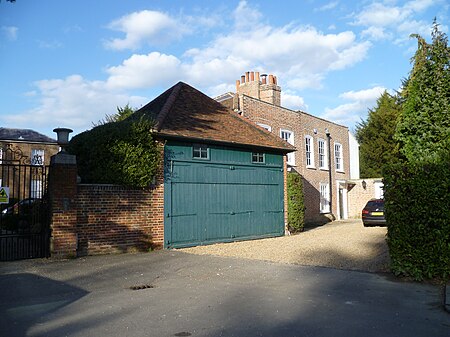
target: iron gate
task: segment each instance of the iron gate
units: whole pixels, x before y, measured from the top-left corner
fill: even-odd
[[[0,187],[9,189],[9,203],[0,205],[1,212],[0,223],[0,261],[46,257],[50,256],[50,226],[47,197],[47,187],[48,167],[43,164],[42,158],[38,153],[32,158],[24,156],[21,150],[8,147],[3,149],[0,161]]]

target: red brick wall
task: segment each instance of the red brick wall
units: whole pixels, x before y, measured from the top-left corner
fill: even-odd
[[[144,251],[162,247],[164,240],[164,212],[163,183],[158,183],[155,189],[132,189],[115,185],[78,185],[77,210],[78,255],[87,255],[134,251]]]
[[[58,164],[53,164],[49,173],[49,183],[48,190],[52,217],[51,218],[51,254],[55,257],[72,257],[76,256],[77,242],[76,219],[76,207],[75,200],[77,193],[77,170],[76,165]]]
[[[380,182],[382,181],[381,177],[376,179],[364,179],[354,180],[354,185],[349,187],[348,196],[349,201],[348,204],[348,208],[349,218],[361,218],[361,212],[367,202],[371,199],[376,197],[375,188],[375,182]],[[366,184],[366,188],[363,188],[363,180]]]
[[[154,186],[144,189],[137,189],[114,185],[97,185],[77,184],[77,172],[76,165],[51,164],[50,173],[49,192],[52,218],[51,222],[52,236],[51,254],[55,257],[65,257],[124,252],[145,251],[151,248],[162,248],[164,240],[164,200],[163,161],[161,161]],[[161,147],[161,156],[164,151]]]

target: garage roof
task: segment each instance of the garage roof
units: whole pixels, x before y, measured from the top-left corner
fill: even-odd
[[[135,120],[143,117],[155,121],[155,133],[163,138],[186,138],[194,141],[226,143],[238,146],[246,145],[247,146],[274,149],[283,152],[290,152],[295,151],[295,147],[236,113],[186,83],[179,82],[133,114],[130,119]]]

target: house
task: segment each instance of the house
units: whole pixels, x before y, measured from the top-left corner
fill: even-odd
[[[219,242],[284,235],[286,218],[286,174],[285,155],[295,150],[293,146],[234,112],[187,84],[180,82],[134,113],[129,119],[136,120],[144,118],[155,122],[154,137],[164,145],[164,209],[164,248],[180,247]]]
[[[247,119],[264,128],[296,147],[297,151],[287,155],[288,170],[298,172],[303,178],[305,201],[305,223],[323,223],[333,219],[346,219],[348,215],[348,189],[353,185],[348,183],[349,179],[359,179],[359,154],[356,140],[346,127],[301,111],[296,111],[282,107],[281,102],[281,90],[275,75],[262,75],[258,72],[246,72],[236,83],[236,92],[223,94],[215,99],[221,103]]]
[[[56,140],[35,131],[28,129],[22,129],[6,128],[0,127],[0,160],[4,161],[11,161],[23,164],[38,165],[48,165],[50,162],[50,157],[59,151],[59,146]]]
[[[27,198],[41,198],[46,180],[46,171],[45,167],[49,165],[51,156],[55,154],[60,150],[56,140],[32,130],[26,129],[22,129],[6,128],[0,127],[0,186],[8,186],[10,190],[10,198],[12,201]]]

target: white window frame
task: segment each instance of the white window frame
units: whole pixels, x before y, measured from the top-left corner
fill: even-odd
[[[324,170],[328,170],[328,160],[326,146],[327,142],[323,139],[318,139],[318,160],[319,168]],[[321,145],[322,143],[322,147]]]
[[[45,161],[45,153],[44,149],[32,149],[31,156],[31,165],[40,166],[44,165]]]
[[[341,172],[345,171],[344,170],[343,161],[343,149],[342,144],[336,142],[335,144],[334,142],[334,147],[335,163],[335,167],[336,171]]]
[[[286,141],[290,144],[294,146],[294,132],[291,131],[286,129],[280,129],[280,137]],[[291,152],[287,154],[287,164],[291,166],[295,166],[295,154],[292,152]]]
[[[33,179],[31,180],[30,193],[30,198],[38,199],[42,199],[43,195],[43,193],[42,180],[37,180]]]
[[[252,152],[252,163],[257,164],[264,164],[265,162],[265,153],[261,152]]]
[[[272,130],[271,126],[270,126],[266,124],[260,123],[256,123],[257,125],[265,129],[270,132],[272,131]]]
[[[320,213],[329,213],[330,211],[330,193],[329,184],[327,183],[320,183],[319,189],[320,197]]]
[[[204,144],[194,144],[192,148],[192,153],[193,159],[204,160],[209,160],[210,158],[210,150],[208,146]],[[205,152],[206,149],[206,157],[202,156]],[[199,156],[196,156],[196,152],[198,152]]]
[[[315,168],[314,151],[314,141],[312,136],[306,135],[305,138],[305,159],[306,167],[309,168]]]

